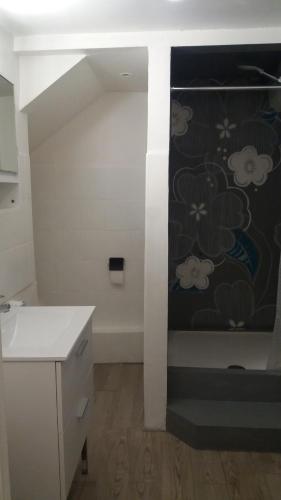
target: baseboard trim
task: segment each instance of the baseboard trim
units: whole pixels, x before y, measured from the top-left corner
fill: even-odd
[[[94,328],[93,335],[93,351],[94,363],[143,363],[143,332],[136,328],[124,329],[114,329],[97,328],[99,329]]]

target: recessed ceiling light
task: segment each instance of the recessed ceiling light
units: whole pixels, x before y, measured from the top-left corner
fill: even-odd
[[[77,2],[77,0],[14,0],[0,0],[0,8],[7,12],[14,14],[25,15],[37,15],[55,12],[65,9],[69,7],[73,4]]]
[[[121,71],[120,76],[124,78],[129,78],[133,76],[133,74],[129,72],[122,72]]]

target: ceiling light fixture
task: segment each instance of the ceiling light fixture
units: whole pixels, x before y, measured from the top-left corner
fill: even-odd
[[[38,15],[57,12],[61,10],[66,9],[76,2],[77,0],[26,0],[0,0],[0,9],[7,12],[12,14],[25,15]]]

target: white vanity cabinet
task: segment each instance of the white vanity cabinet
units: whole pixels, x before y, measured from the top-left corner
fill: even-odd
[[[93,401],[92,327],[90,318],[86,325],[77,337],[66,359],[18,360],[4,361],[4,374],[6,397],[9,452],[12,500],[66,500],[81,454],[82,449],[89,431]]]

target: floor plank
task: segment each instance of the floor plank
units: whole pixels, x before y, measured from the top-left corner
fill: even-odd
[[[195,450],[168,433],[145,431],[143,427],[143,377],[142,364],[116,364],[114,365],[97,365],[94,370],[95,400],[91,434],[89,438],[89,476],[76,475],[69,500],[281,500],[281,454],[205,451]]]
[[[194,492],[192,464],[191,459],[191,448],[177,439],[173,436],[167,433],[162,433],[162,495],[163,499],[168,500],[172,498],[179,500],[194,500]]]

